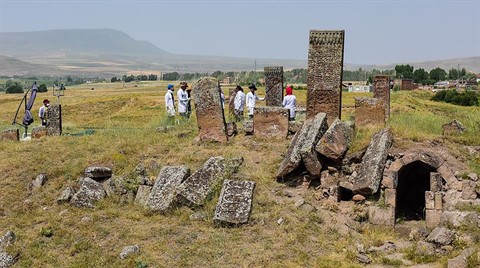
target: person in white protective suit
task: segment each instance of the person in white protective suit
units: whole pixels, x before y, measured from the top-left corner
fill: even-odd
[[[247,93],[246,98],[246,105],[248,109],[249,120],[250,119],[254,118],[253,117],[255,105],[257,100],[262,101],[264,100],[264,98],[260,98],[259,96],[255,94],[255,92],[257,89],[254,83],[249,86],[250,92]]]

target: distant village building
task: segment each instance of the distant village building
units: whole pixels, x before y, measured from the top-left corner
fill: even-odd
[[[372,85],[354,85],[349,83],[348,86],[348,92],[369,92],[373,91],[373,89]]]
[[[226,77],[222,80],[221,84],[226,85],[230,85],[235,83],[235,78],[233,77]]]

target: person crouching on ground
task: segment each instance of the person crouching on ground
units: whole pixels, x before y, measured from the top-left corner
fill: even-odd
[[[165,95],[165,104],[167,112],[167,124],[172,125],[175,123],[175,116],[174,97],[174,86],[173,84],[169,84],[167,87],[167,91]]]
[[[252,84],[249,86],[250,92],[247,93],[246,98],[246,104],[248,108],[248,111],[249,119],[253,119],[254,110],[255,106],[257,100],[261,101],[265,99],[263,98],[259,98],[259,96],[255,94],[255,92],[257,89],[255,85],[253,84]]]
[[[185,119],[189,118],[188,117],[187,112],[188,100],[189,102],[188,94],[186,90],[188,86],[189,85],[185,82],[182,82],[180,85],[180,91],[179,89],[177,93],[178,101],[178,109],[179,115]]]
[[[296,98],[293,94],[293,91],[291,87],[290,86],[286,88],[286,95],[284,99],[282,104],[283,106],[284,107],[289,109],[289,121],[295,121],[295,116],[296,102]]]
[[[238,122],[243,120],[244,109],[245,105],[246,97],[241,86],[238,85],[236,88],[236,94],[234,100],[234,112],[235,120]]]
[[[44,99],[43,101],[43,105],[39,110],[39,118],[40,116],[42,126],[46,126],[47,124],[47,117],[46,119],[47,114],[47,110],[49,106],[49,101],[48,99]]]

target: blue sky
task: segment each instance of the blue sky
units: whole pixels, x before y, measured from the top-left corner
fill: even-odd
[[[480,56],[480,0],[452,1],[425,0],[411,1],[321,1],[317,0],[301,1],[232,1],[163,1],[159,0],[119,1],[108,0],[90,1],[0,0],[0,32],[8,32],[79,28],[110,28],[122,31],[136,39],[149,41],[168,52],[182,54],[232,56],[236,57],[306,59],[308,52],[308,34],[310,29],[345,29],[345,62],[363,64],[382,64]]]

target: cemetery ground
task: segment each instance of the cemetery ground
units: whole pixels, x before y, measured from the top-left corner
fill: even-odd
[[[21,254],[15,267],[189,267],[261,267],[265,266],[276,267],[360,267],[356,254],[356,245],[380,246],[389,241],[397,242],[400,236],[390,228],[365,224],[354,230],[345,224],[346,220],[339,205],[333,202],[318,202],[314,188],[304,191],[304,200],[316,206],[318,210],[304,210],[294,207],[298,190],[276,182],[275,173],[291,140],[266,139],[243,135],[242,131],[231,141],[225,145],[210,143],[197,145],[192,142],[198,133],[195,117],[164,132],[165,118],[164,96],[167,82],[145,82],[134,84],[87,84],[69,87],[61,99],[64,135],[60,137],[44,137],[25,142],[0,141],[0,235],[11,229],[17,236],[17,242],[7,251]],[[143,207],[116,197],[109,197],[97,202],[94,209],[72,207],[68,204],[57,204],[56,199],[65,187],[76,182],[88,166],[98,165],[111,167],[115,176],[126,176],[140,163],[144,164],[150,177],[154,179],[163,165],[187,165],[193,172],[212,156],[243,157],[244,161],[236,178],[256,181],[252,213],[248,224],[235,228],[216,227],[212,220],[220,189],[204,207],[193,210],[187,207],[177,208],[162,215],[146,211]],[[480,174],[480,159],[478,155],[470,154],[466,146],[480,146],[480,109],[476,107],[464,107],[430,101],[432,93],[420,91],[400,91],[391,94],[391,118],[387,125],[391,127],[394,134],[394,147],[401,149],[441,144],[471,171]],[[0,94],[0,130],[8,129],[22,94]],[[438,258],[426,258],[415,254],[413,246],[402,250],[412,263],[427,263],[438,266],[445,266],[448,259],[458,255],[465,246],[464,242],[458,240],[449,254]],[[357,128],[351,151],[359,151],[367,146],[376,128]],[[371,96],[371,93],[343,93],[342,119],[347,121],[354,112],[354,97]],[[458,119],[467,129],[467,133],[443,135],[441,125]],[[48,181],[43,187],[35,191],[28,190],[28,184],[40,173],[48,174]],[[52,103],[56,101],[50,92],[40,93],[32,110],[35,117],[34,125],[40,125],[37,113],[43,99],[48,98]],[[381,252],[370,255],[374,264],[400,266],[400,262],[388,258]],[[124,246],[140,244],[140,254],[121,260],[118,256]],[[299,100],[297,106],[306,107],[306,91],[293,91]],[[466,229],[476,241],[477,249],[480,242],[480,229]],[[259,88],[259,95],[264,96],[264,88]],[[478,259],[470,259],[470,263],[478,263]],[[227,95],[229,87],[224,86]]]

